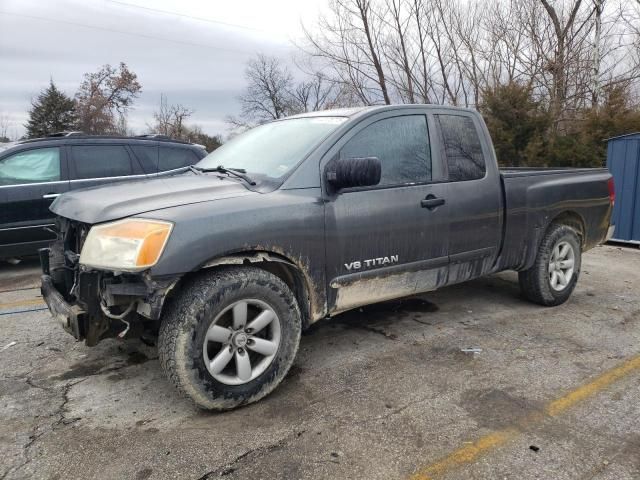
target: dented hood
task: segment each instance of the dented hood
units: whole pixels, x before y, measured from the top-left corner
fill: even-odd
[[[258,193],[249,190],[240,182],[219,177],[215,175],[195,175],[186,172],[185,174],[108,184],[65,193],[56,199],[49,209],[60,216],[85,223],[92,224],[113,220],[171,207],[246,195],[258,195]]]

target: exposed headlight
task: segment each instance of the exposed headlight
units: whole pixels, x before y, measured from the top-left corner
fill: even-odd
[[[161,256],[174,224],[168,222],[142,219],[128,219],[95,226],[91,228],[83,246],[80,257],[80,264],[91,267],[122,271],[140,271],[155,265]]]

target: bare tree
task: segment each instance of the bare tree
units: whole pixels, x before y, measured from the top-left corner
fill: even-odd
[[[602,25],[602,18],[605,0],[593,0],[594,5],[595,27],[593,53],[592,82],[592,105],[597,108],[599,99],[600,81],[600,65],[601,61],[600,56]]]
[[[603,16],[600,55],[600,89],[609,88],[621,84],[631,84],[637,95],[638,87],[637,83],[640,78],[640,0],[633,2],[623,2],[616,15],[606,15],[606,10]]]
[[[566,82],[568,62],[571,58],[571,42],[574,38],[572,34],[575,21],[583,0],[574,0],[570,7],[569,14],[564,18],[560,15],[554,6],[547,0],[540,0],[552,24],[554,37],[552,41],[553,47],[553,56],[548,63],[548,69],[552,78],[552,85],[550,91],[550,102],[554,128],[557,129],[565,103],[567,95],[566,86]]]
[[[247,82],[247,89],[239,98],[242,110],[241,117],[246,121],[259,123],[284,117],[292,112],[291,92],[294,84],[292,74],[281,62],[278,58],[260,54],[248,62],[245,72],[245,78]]]
[[[329,78],[318,70],[309,73],[301,72],[302,79],[297,83],[288,67],[278,58],[259,54],[248,62],[245,74],[247,85],[245,90],[239,98],[241,109],[240,115],[236,117],[232,116],[227,117],[227,122],[231,125],[232,129],[240,131],[253,126],[294,114],[319,110],[352,104],[350,95],[351,91],[342,83]]]
[[[431,69],[428,63],[428,52],[426,42],[426,34],[423,25],[424,0],[413,0],[412,9],[413,20],[416,27],[416,36],[414,42],[417,47],[417,60],[419,64],[417,75],[413,73],[416,77],[421,79],[415,82],[416,88],[420,93],[423,103],[431,103],[431,97],[430,92],[432,87],[431,76]]]
[[[376,14],[372,8],[373,1],[369,0],[351,0],[351,7],[356,7],[359,18],[362,25],[361,27],[367,42],[368,52],[374,67],[385,104],[391,103],[386,83],[385,74],[381,63],[379,54],[380,46],[379,36],[376,32],[375,23],[371,20]],[[344,3],[348,6],[347,2]]]
[[[9,131],[10,126],[11,128],[12,123],[8,114],[4,112],[0,112],[0,143],[6,142],[10,142]]]
[[[328,16],[320,16],[318,34],[305,30],[307,45],[304,50],[313,57],[323,62],[325,66],[332,69],[335,75],[335,82],[345,85],[365,104],[391,103],[391,96],[387,83],[387,75],[383,66],[383,50],[384,43],[383,32],[385,21],[384,14],[374,0],[330,0]]]
[[[96,73],[86,73],[79,89],[75,96],[80,129],[90,134],[116,133],[122,130],[122,126],[126,124],[125,118],[135,99],[141,91],[141,86],[137,79],[136,74],[129,69],[126,64],[121,62],[119,66],[104,65]]]
[[[316,72],[309,76],[309,80],[304,80],[297,84],[292,92],[292,109],[297,113],[308,112],[322,110],[331,106],[335,106],[335,93],[337,89],[337,85],[333,82],[329,80],[320,72]]]
[[[640,93],[640,0],[527,0],[332,0],[327,14],[319,19],[318,28],[306,31],[306,43],[300,47],[325,73],[327,79],[364,105],[393,102],[413,103],[417,101],[472,106],[482,103],[483,92],[515,83],[525,87],[541,105],[549,110],[553,134],[566,134],[578,123],[585,111],[597,105],[601,90],[620,84],[629,85],[630,91]]]
[[[181,104],[173,104],[169,105],[167,101],[167,97],[161,93],[160,100],[159,110],[155,111],[153,115],[155,122],[152,128],[154,132],[174,138],[179,139],[185,139],[188,135],[189,131],[186,125],[186,121],[195,112]]]
[[[412,71],[412,63],[409,59],[408,35],[410,23],[412,19],[410,7],[405,0],[385,0],[387,11],[383,18],[387,26],[394,34],[394,35],[387,44],[385,56],[390,65],[396,67],[391,72],[391,76],[399,93],[407,103],[416,103],[416,98],[414,88],[414,75]],[[404,7],[408,7],[406,13]]]

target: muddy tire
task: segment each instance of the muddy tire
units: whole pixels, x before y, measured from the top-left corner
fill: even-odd
[[[274,275],[258,268],[248,267],[238,267],[204,272],[180,286],[180,293],[168,304],[161,323],[158,342],[159,357],[162,368],[170,380],[180,392],[188,397],[200,408],[210,410],[227,410],[257,401],[267,395],[282,381],[295,359],[301,335],[301,314],[293,294],[284,282]]]
[[[559,224],[552,224],[545,234],[532,267],[527,270],[519,272],[519,282],[522,293],[529,301],[545,306],[557,306],[567,301],[574,289],[579,276],[581,264],[581,242],[575,230],[570,226]]]

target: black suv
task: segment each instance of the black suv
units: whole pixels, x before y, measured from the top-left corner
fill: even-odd
[[[207,153],[202,146],[179,141],[158,135],[148,135],[137,137],[91,136],[76,132],[66,132],[49,137],[4,144],[0,144],[0,259],[36,254],[38,249],[46,246],[56,236],[48,229],[54,224],[54,217],[49,208],[54,199],[65,192],[132,178],[151,177],[179,171],[200,161]]]

